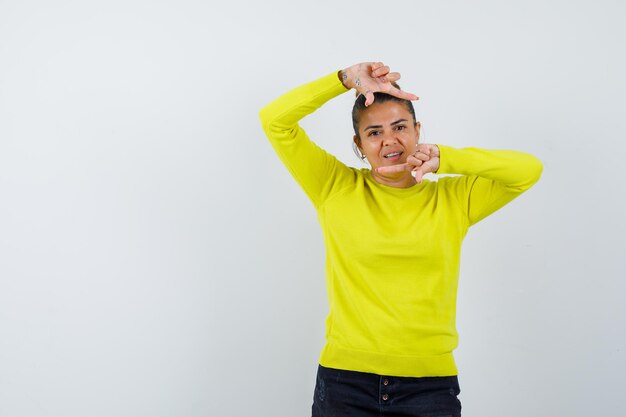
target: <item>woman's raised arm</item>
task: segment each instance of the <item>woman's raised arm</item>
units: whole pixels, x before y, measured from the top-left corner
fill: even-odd
[[[374,100],[374,92],[382,91],[401,97],[416,99],[414,95],[401,91],[390,83],[400,78],[400,73],[390,72],[389,67],[381,63],[369,62],[354,65],[340,71],[333,72],[319,79],[296,88],[280,96],[262,109],[259,114],[264,132],[281,160],[312,201],[316,207],[322,203],[332,194],[348,185],[354,174],[349,168],[315,144],[298,124],[301,119],[315,111],[328,101],[352,88],[369,97],[370,103]],[[346,145],[351,141],[346,137]]]

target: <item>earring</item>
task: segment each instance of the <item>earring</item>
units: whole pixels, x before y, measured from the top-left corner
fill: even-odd
[[[352,148],[355,155],[363,161],[367,160],[365,155],[356,143],[357,142],[353,142],[352,144]]]

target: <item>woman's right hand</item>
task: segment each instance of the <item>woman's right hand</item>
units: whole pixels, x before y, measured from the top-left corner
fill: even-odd
[[[408,100],[418,100],[417,96],[394,87],[391,83],[400,79],[400,73],[396,72],[390,72],[390,68],[381,62],[366,62],[353,65],[339,72],[343,83],[346,88],[355,88],[359,93],[364,95],[366,99],[365,104],[367,106],[371,105],[374,101],[374,92],[381,92]]]

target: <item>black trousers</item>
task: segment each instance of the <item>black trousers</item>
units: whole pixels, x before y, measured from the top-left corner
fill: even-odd
[[[457,376],[429,377],[399,377],[327,368],[319,365],[312,408],[312,417],[461,417],[461,404],[457,397],[460,392]]]

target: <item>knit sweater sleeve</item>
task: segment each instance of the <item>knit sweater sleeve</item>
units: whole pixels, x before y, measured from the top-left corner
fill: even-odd
[[[456,182],[461,189],[462,203],[470,225],[474,224],[496,211],[527,190],[540,179],[543,167],[539,159],[529,154],[521,152],[508,150],[489,150],[474,148],[468,148],[458,149],[443,145],[438,145],[440,152],[440,165],[438,173],[460,174],[464,176],[461,181]]]
[[[334,193],[342,189],[346,182],[355,175],[353,171],[313,142],[299,125],[298,122],[307,115],[312,113],[329,100],[347,91],[337,76],[337,71],[317,80],[296,88],[281,96],[263,108],[259,114],[263,129],[271,144],[279,157],[316,207],[320,205]]]

